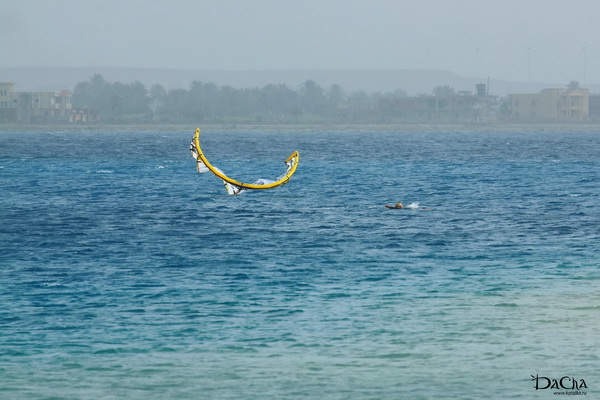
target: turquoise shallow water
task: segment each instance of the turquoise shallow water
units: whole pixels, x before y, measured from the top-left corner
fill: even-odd
[[[160,133],[0,133],[0,399],[405,399],[556,398],[551,389],[536,390],[530,376],[585,379],[587,398],[600,398],[600,208],[600,133],[267,133],[261,132],[203,133],[202,144],[208,158],[232,177],[245,181],[275,177],[286,169],[282,161],[296,149],[302,154],[299,169],[288,185],[274,190],[229,197],[217,177],[197,174],[187,146],[194,132]],[[387,210],[384,203],[419,203],[429,210]]]

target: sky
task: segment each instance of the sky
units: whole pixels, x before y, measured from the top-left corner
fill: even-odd
[[[600,0],[254,0],[0,0],[0,67],[118,67],[171,68],[197,70],[354,70],[422,69],[449,71],[466,77],[498,79],[525,82],[600,83]]]

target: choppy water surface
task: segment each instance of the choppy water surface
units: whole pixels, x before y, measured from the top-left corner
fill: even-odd
[[[197,174],[187,147],[193,133],[56,133],[0,133],[0,399],[403,399],[556,398],[551,389],[535,390],[531,375],[585,379],[587,398],[600,397],[600,213],[598,206],[600,183],[600,133],[318,133],[204,132],[202,142],[207,158],[231,176],[242,181],[275,177],[286,169],[282,161],[296,149],[302,154],[298,172],[283,188],[229,197],[217,177]],[[399,202],[423,205],[427,210],[388,210],[383,205]]]

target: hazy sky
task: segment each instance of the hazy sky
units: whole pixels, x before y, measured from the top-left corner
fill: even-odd
[[[521,81],[566,83],[574,79],[584,83],[600,83],[600,0],[250,0],[0,0],[0,67],[44,66],[91,67],[97,66],[199,69],[432,69],[447,70],[467,77],[501,79]]]

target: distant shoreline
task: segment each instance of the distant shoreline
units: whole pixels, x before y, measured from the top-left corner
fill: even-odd
[[[103,124],[83,125],[34,125],[0,124],[0,134],[4,132],[29,132],[33,131],[46,132],[172,132],[193,132],[197,126],[206,132],[253,132],[290,132],[294,133],[311,132],[392,132],[417,133],[448,132],[462,132],[466,133],[487,132],[551,132],[555,133],[594,132],[600,133],[600,123],[594,124],[574,124],[569,124],[288,124],[232,124],[160,125],[107,125]]]

